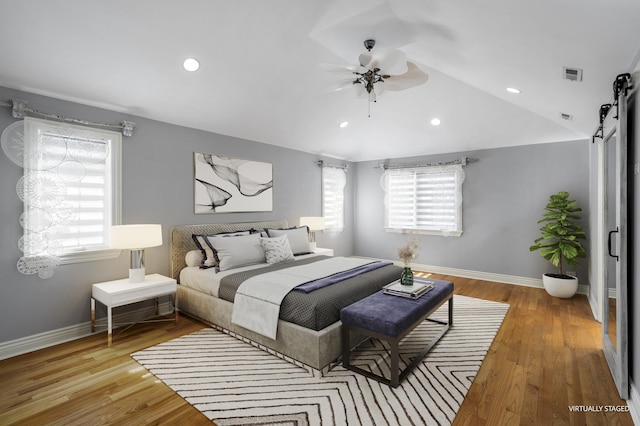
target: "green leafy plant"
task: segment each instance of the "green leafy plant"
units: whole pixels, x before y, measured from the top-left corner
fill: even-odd
[[[578,213],[582,211],[575,200],[569,200],[569,192],[562,191],[549,197],[549,201],[545,208],[546,212],[538,223],[546,223],[540,230],[543,234],[534,241],[534,245],[530,246],[530,251],[540,250],[540,254],[554,266],[558,268],[559,273],[555,278],[570,278],[564,272],[563,263],[573,267],[577,266],[580,258],[586,257],[586,251],[580,241],[586,239],[586,233],[579,224],[581,217]]]

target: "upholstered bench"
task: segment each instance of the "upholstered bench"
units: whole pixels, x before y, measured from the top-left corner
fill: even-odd
[[[453,282],[433,280],[434,288],[416,299],[385,294],[381,291],[348,306],[341,310],[342,331],[342,365],[346,368],[396,388],[403,379],[416,367],[435,344],[447,331],[453,323]],[[377,338],[389,342],[391,350],[390,380],[350,364],[351,350],[351,332],[360,336]],[[399,365],[399,342],[416,327],[425,320],[445,325],[440,331],[401,373]],[[428,318],[435,311],[448,300],[448,322]]]

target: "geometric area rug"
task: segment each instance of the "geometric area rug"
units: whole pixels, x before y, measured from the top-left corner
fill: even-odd
[[[454,295],[454,324],[407,378],[395,389],[336,365],[322,376],[309,367],[292,363],[210,327],[132,354],[133,358],[207,417],[220,426],[234,425],[448,425],[452,423],[509,308],[507,304]],[[353,364],[389,378],[389,349],[377,340],[369,340],[362,343],[352,358]],[[425,321],[401,342],[401,367],[404,368],[441,326]],[[448,304],[444,304],[431,318],[446,320]]]

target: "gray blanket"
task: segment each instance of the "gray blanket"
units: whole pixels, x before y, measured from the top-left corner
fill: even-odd
[[[341,309],[382,289],[383,286],[399,278],[403,268],[392,265],[388,265],[308,293],[292,291],[283,300],[280,312],[280,319],[317,331],[329,326],[339,320]],[[295,265],[301,265],[327,258],[327,256],[319,256],[290,262],[272,265],[256,270],[245,271],[228,275],[221,280],[219,291],[219,297],[230,302],[234,301],[236,291],[242,282],[252,276],[285,268]]]

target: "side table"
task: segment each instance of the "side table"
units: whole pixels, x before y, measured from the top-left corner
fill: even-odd
[[[144,282],[136,283],[131,283],[128,278],[100,283],[92,284],[91,311],[91,330],[95,333],[95,304],[96,300],[107,307],[107,315],[108,345],[111,346],[112,340],[112,330],[113,326],[112,317],[112,309],[118,307],[155,298],[155,310],[156,316],[159,315],[158,297],[162,296],[171,295],[173,300],[175,317],[174,321],[178,321],[177,292],[177,284],[176,280],[159,274],[146,275]]]

